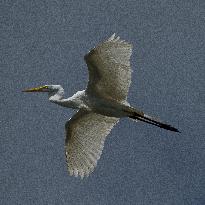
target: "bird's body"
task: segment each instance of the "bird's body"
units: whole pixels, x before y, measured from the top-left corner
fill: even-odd
[[[64,107],[76,109],[82,109],[88,111],[92,111],[96,113],[112,117],[116,117],[121,118],[121,117],[125,117],[128,115],[123,111],[122,107],[126,108],[128,106],[127,105],[113,101],[104,99],[97,96],[93,96],[88,94],[85,89],[84,91],[79,91],[72,96],[68,98],[64,99],[62,93],[58,93],[58,90],[56,93],[49,97],[49,101],[53,103],[55,103]],[[59,85],[53,85],[51,86],[59,87],[62,92],[63,88]]]
[[[85,55],[85,60],[88,66],[89,74],[89,81],[86,89],[82,91],[79,91],[71,97],[67,98],[64,98],[64,89],[59,85],[46,85],[41,87],[24,90],[27,92],[48,92],[50,102],[69,108],[77,109],[79,111],[65,124],[66,134],[65,147],[69,173],[72,175],[84,177],[84,175],[89,175],[97,164],[97,160],[100,158],[106,137],[117,122],[123,117],[127,117],[138,120],[172,131],[179,132],[176,128],[157,120],[130,106],[127,100],[128,91],[131,81],[131,75],[130,58],[132,50],[132,45],[119,39],[119,37],[115,38],[113,34],[109,39],[102,43]]]

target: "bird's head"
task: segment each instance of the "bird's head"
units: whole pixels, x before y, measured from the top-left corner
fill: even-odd
[[[45,86],[41,86],[33,88],[23,90],[23,92],[45,92],[52,93],[63,92],[63,89],[61,85],[43,85]]]
[[[52,102],[56,102],[57,100],[61,100],[63,98],[64,94],[64,90],[62,86],[60,85],[43,85],[45,86],[41,86],[33,88],[23,90],[23,92],[44,92],[48,93],[49,100]]]

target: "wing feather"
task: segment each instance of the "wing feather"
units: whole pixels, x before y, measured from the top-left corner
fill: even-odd
[[[115,38],[115,34],[113,34],[108,40],[100,44],[96,47],[91,50],[84,58],[88,67],[89,73],[89,80],[87,88],[87,92],[93,95],[101,96],[102,97],[119,101],[125,101],[127,97],[131,80],[131,73],[132,71],[130,65],[130,58],[132,51],[132,45],[124,41],[120,40],[120,37]]]
[[[114,126],[118,121],[118,118],[104,116],[99,114],[82,110],[80,110],[65,124],[66,132],[66,139],[65,143],[66,155],[68,166],[68,170],[70,174],[76,176],[76,177],[80,175],[82,179],[85,175],[87,176],[93,171],[96,166],[99,159],[102,153],[104,142],[106,137]]]

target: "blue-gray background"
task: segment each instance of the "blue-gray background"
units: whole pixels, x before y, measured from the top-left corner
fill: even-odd
[[[205,82],[205,48],[205,1],[175,1],[162,0],[126,1],[109,1],[31,0],[1,0],[0,7],[1,20],[0,41],[1,45],[0,86],[1,93],[0,106],[0,123],[1,128],[0,143],[0,204],[66,204],[77,205],[81,204],[96,205],[112,204],[165,205],[205,205],[205,147],[204,116],[205,98],[204,94]],[[131,61],[133,70],[132,83],[129,95],[129,100],[131,104],[179,128],[182,133],[178,134],[140,123],[136,123],[125,118],[115,127],[106,141],[103,154],[94,172],[89,178],[82,180],[72,177],[67,174],[64,151],[64,124],[73,115],[74,111],[49,103],[46,94],[26,94],[21,92],[22,89],[45,84],[60,84],[65,88],[67,96],[85,88],[88,78],[87,68],[83,59],[84,54],[98,43],[107,38],[114,32],[133,44],[134,49]]]

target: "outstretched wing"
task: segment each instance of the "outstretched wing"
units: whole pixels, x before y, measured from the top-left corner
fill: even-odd
[[[82,179],[86,175],[88,176],[93,170],[96,165],[97,165],[97,161],[100,157],[103,149],[104,143],[106,137],[114,126],[118,121],[118,118],[104,116],[99,114],[82,110],[80,110],[65,124],[66,132],[66,141],[65,143],[66,155],[68,166],[68,170],[70,174],[76,176],[80,175]]]
[[[90,94],[99,96],[103,97],[107,99],[111,99],[119,101],[124,101],[127,97],[129,88],[131,81],[131,75],[130,58],[132,51],[132,45],[120,39],[119,37],[115,38],[115,33],[110,38],[96,47],[91,50],[84,58],[88,67],[89,73],[89,80],[87,90]]]

